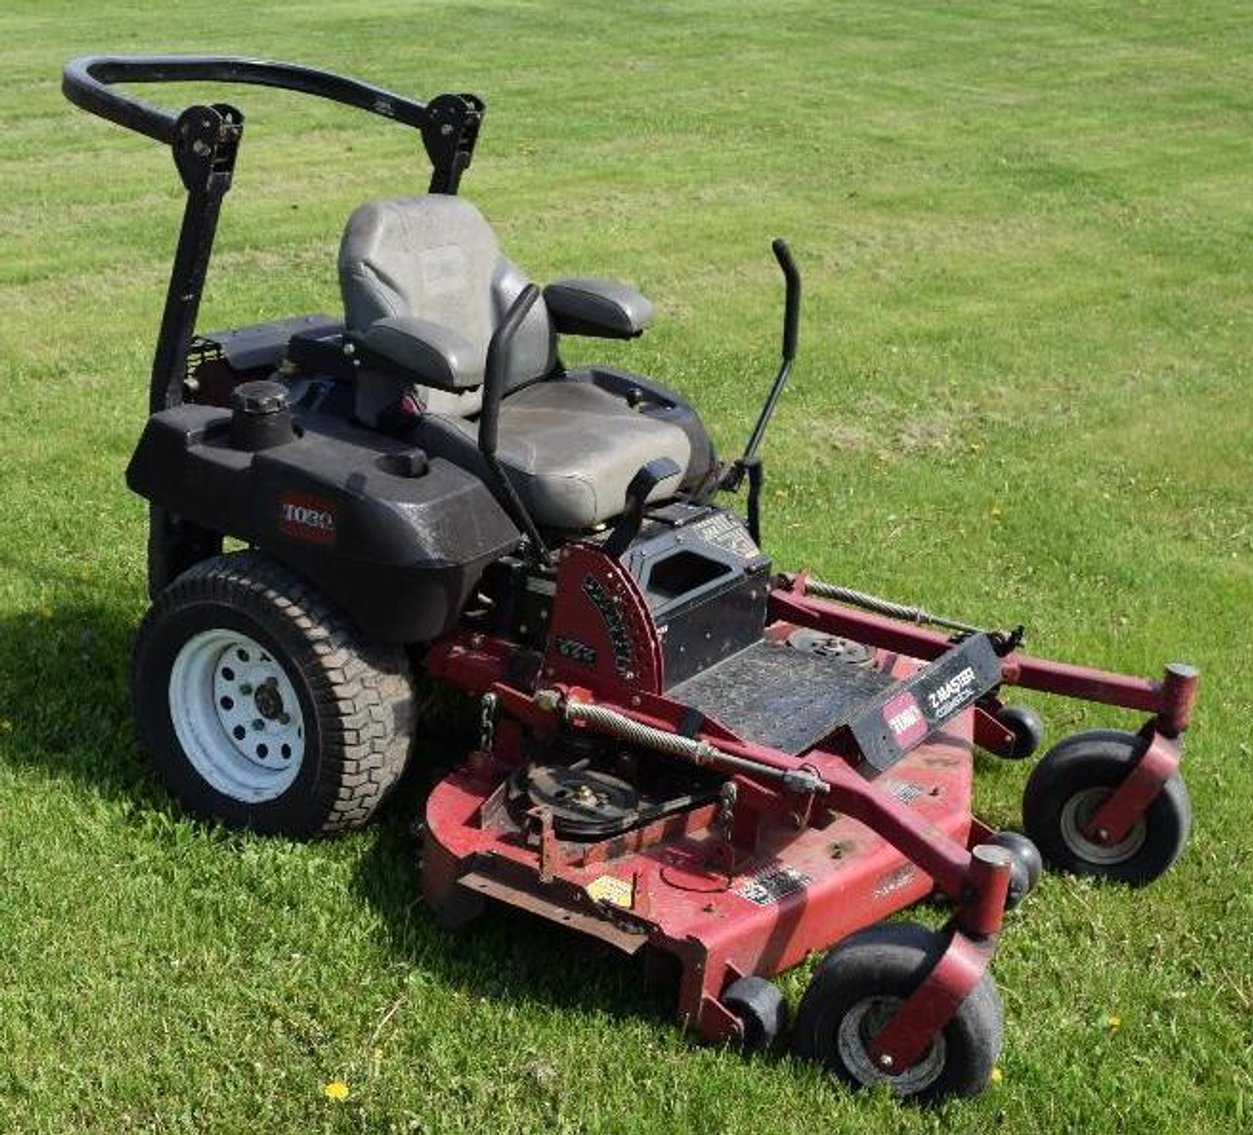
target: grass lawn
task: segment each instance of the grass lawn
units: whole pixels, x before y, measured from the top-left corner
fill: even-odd
[[[1253,261],[1253,16],[1244,3],[472,3],[164,4],[8,0],[0,14],[0,876],[0,1131],[13,1132],[1005,1131],[1234,1132],[1253,1123],[1253,868],[1250,864],[1253,560],[1250,266]],[[576,272],[622,275],[656,300],[660,325],[639,343],[576,350],[656,374],[693,397],[726,452],[740,445],[775,366],[781,291],[768,240],[786,235],[806,276],[800,363],[767,442],[766,540],[777,562],[981,622],[1027,622],[1035,651],[1151,675],[1177,657],[1205,671],[1185,766],[1197,821],[1189,849],[1170,875],[1140,894],[1054,876],[1010,919],[995,970],[1006,1008],[1000,1078],[981,1100],[928,1113],[836,1089],[799,1061],[698,1047],[667,1019],[669,1005],[640,993],[636,969],[528,920],[495,914],[457,939],[436,930],[419,902],[411,825],[422,799],[412,791],[371,831],[309,846],[228,833],[188,820],[151,781],[131,730],[127,690],[130,638],[144,608],[144,509],[121,479],[145,412],[147,371],[182,203],[168,152],[72,108],[59,94],[60,66],[78,53],[249,53],[333,68],[421,98],[449,89],[479,92],[490,108],[466,191],[496,224],[513,258],[540,280]],[[250,120],[200,323],[205,329],[339,306],[333,265],[340,227],[355,203],[424,186],[424,158],[411,133],[308,98],[232,88]],[[979,759],[978,805],[994,824],[1016,823],[1025,767]],[[1129,719],[1043,701],[1052,741],[1078,727]],[[179,108],[206,92],[167,86],[157,100]],[[349,1085],[342,1102],[323,1094],[335,1078]],[[784,979],[794,1004],[806,976]]]

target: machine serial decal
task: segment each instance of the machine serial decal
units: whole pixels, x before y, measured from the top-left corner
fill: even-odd
[[[789,895],[801,891],[812,883],[812,878],[797,869],[789,867],[768,869],[746,880],[733,893],[759,906],[776,904]]]
[[[923,786],[910,781],[890,778],[881,782],[884,789],[890,794],[907,805],[928,794]]]
[[[279,497],[278,529],[294,539],[326,546],[334,544],[336,536],[336,522],[335,509],[332,502],[306,493],[288,492]]]
[[[879,879],[873,890],[873,894],[879,898],[885,898],[908,885],[913,879],[916,873],[915,867],[911,864],[905,864],[887,873]]]
[[[634,903],[634,887],[632,882],[607,874],[599,877],[586,886],[588,896],[598,903],[604,903],[624,909],[631,909]]]
[[[615,670],[622,677],[634,670],[631,637],[620,608],[598,578],[589,574],[582,580],[582,589],[599,612],[605,624],[614,656]]]

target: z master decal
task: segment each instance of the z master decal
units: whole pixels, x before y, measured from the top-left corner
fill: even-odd
[[[888,769],[904,755],[1002,681],[1001,664],[989,635],[981,632],[964,639],[854,715],[846,727],[857,742],[862,760],[880,771]]]
[[[977,694],[975,689],[976,675],[974,670],[968,666],[941,686],[927,693],[927,700],[932,713],[936,719],[946,718]]]

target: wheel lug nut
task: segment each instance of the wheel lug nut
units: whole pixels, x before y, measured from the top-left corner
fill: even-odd
[[[253,687],[248,683],[243,683],[240,687],[240,693],[245,696],[250,695],[253,691]]]
[[[257,731],[262,731],[264,728],[264,721],[259,718],[253,720],[253,729]]]

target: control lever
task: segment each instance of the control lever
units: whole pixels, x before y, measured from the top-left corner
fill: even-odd
[[[551,556],[535,522],[497,458],[498,426],[501,403],[505,392],[507,363],[513,338],[541,293],[537,286],[529,283],[513,302],[493,334],[488,346],[478,433],[478,447],[486,465],[494,495],[519,528],[526,534],[531,551],[544,564],[551,563]]]
[[[772,242],[772,249],[785,278],[785,307],[781,365],[760,413],[743,455],[731,468],[747,466],[754,458],[779,399],[790,375],[797,348],[801,280],[787,243],[779,237]],[[741,472],[737,473],[732,491],[738,489]]]
[[[749,532],[754,542],[760,544],[760,496],[764,479],[761,461],[757,452],[780,397],[790,376],[797,349],[801,288],[800,275],[788,246],[782,238],[776,238],[772,243],[772,249],[785,278],[785,306],[780,367],[773,382],[742,456],[733,461],[720,478],[708,485],[698,496],[699,501],[707,500],[716,491],[737,492],[747,475],[748,483],[747,519]]]
[[[681,473],[683,469],[670,457],[661,457],[648,462],[636,472],[626,490],[626,508],[604,544],[604,552],[616,558],[625,552],[640,530],[647,501],[656,486],[663,480]]]

